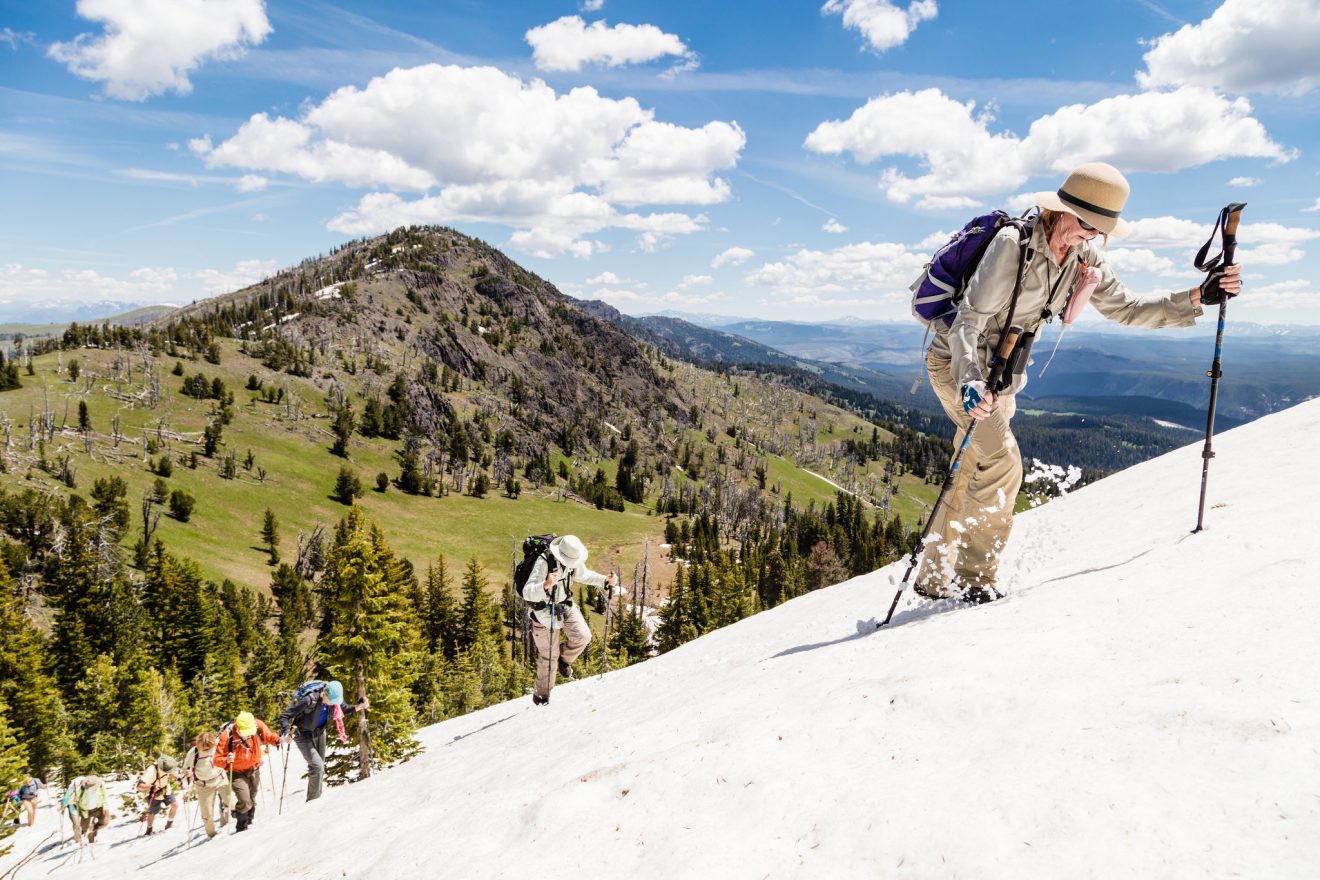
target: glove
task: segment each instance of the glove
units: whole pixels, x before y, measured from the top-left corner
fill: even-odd
[[[964,412],[969,413],[985,399],[989,396],[988,388],[984,381],[974,380],[962,386],[962,401]]]
[[[1214,306],[1237,295],[1237,292],[1231,292],[1221,288],[1220,281],[1225,273],[1221,267],[1210,271],[1199,286],[1202,304]]]

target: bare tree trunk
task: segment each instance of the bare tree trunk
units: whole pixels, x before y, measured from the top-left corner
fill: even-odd
[[[363,711],[358,714],[359,744],[359,779],[369,778],[372,773],[372,756],[369,737],[369,722],[367,712]],[[357,677],[359,692],[359,702],[367,698],[364,668],[360,662],[357,667]]]

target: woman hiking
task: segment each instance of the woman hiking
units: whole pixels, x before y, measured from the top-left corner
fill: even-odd
[[[1118,280],[1105,258],[1103,244],[1126,233],[1129,225],[1119,217],[1129,195],[1129,183],[1117,169],[1105,163],[1088,163],[1075,168],[1057,191],[1035,194],[1039,212],[1024,246],[1016,228],[1006,225],[991,241],[968,283],[950,328],[938,328],[925,358],[935,394],[957,429],[956,448],[974,421],[979,423],[930,530],[914,590],[927,598],[960,598],[977,604],[1001,597],[995,581],[999,559],[1011,531],[1014,506],[1023,475],[1022,456],[1011,429],[1016,394],[1026,385],[1026,351],[1018,355],[1019,368],[997,395],[986,386],[990,360],[1009,324],[1021,325],[1027,347],[1046,318],[1060,313],[1083,276],[1095,285],[1089,300],[1103,317],[1123,324],[1151,328],[1192,326],[1201,313],[1202,286],[1146,297],[1135,296]],[[1240,266],[1232,265],[1211,275],[1227,297],[1241,291]],[[1020,265],[1023,272],[1020,290],[1013,296]]]

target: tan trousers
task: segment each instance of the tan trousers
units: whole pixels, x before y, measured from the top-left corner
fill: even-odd
[[[194,787],[194,791],[197,797],[199,812],[208,837],[214,837],[217,833],[215,824],[217,797],[222,810],[227,812],[234,809],[236,802],[236,797],[228,781],[226,776],[221,776],[217,785],[207,785],[199,784]]]
[[[548,698],[554,684],[557,662],[561,658],[567,663],[572,663],[586,648],[591,640],[592,634],[579,608],[574,604],[567,614],[555,617],[555,627],[553,631],[533,618],[532,635],[538,652],[534,692],[537,697]],[[561,650],[559,643],[559,634],[561,627],[566,641]]]
[[[1000,398],[999,406],[976,427],[948,492],[931,525],[917,580],[928,594],[950,595],[959,587],[975,586],[994,587],[1000,554],[1007,543],[1012,528],[1013,510],[1023,475],[1021,453],[1009,425],[1016,406],[1012,395]],[[958,428],[954,441],[955,454],[973,420],[962,409],[961,387],[950,374],[950,360],[928,351],[926,362],[933,389],[947,415]]]

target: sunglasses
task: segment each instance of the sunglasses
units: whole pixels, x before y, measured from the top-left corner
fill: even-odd
[[[1082,231],[1089,233],[1094,233],[1098,232],[1097,228],[1090,225],[1078,217],[1077,221]]]

